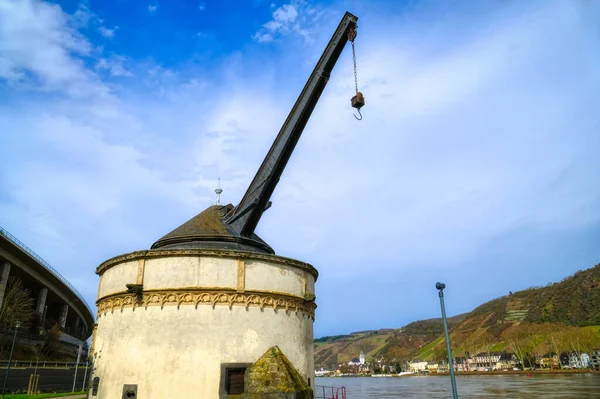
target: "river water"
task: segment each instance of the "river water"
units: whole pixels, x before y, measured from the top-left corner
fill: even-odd
[[[456,376],[458,394],[459,398],[579,398],[600,398],[600,375],[588,374],[544,375],[532,374],[530,378],[525,375],[500,375]],[[317,378],[315,386],[346,386],[347,399],[369,399],[373,398],[382,399],[411,398],[452,398],[452,393],[450,380],[449,376],[410,376],[395,378],[351,377],[343,378]]]

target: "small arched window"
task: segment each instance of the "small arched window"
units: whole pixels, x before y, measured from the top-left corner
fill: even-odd
[[[100,377],[96,376],[93,380],[92,385],[92,396],[96,396],[98,392],[98,389],[100,381]]]

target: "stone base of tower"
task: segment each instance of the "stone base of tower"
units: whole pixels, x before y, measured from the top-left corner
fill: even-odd
[[[127,390],[135,393],[134,398],[161,399],[173,397],[220,398],[239,392],[240,383],[243,388],[244,369],[254,363],[271,347],[277,346],[310,386],[314,385],[313,329],[316,270],[308,264],[276,256],[237,251],[177,250],[154,250],[137,252],[111,259],[99,266],[100,282],[98,300],[98,321],[92,344],[94,368],[89,398],[108,399],[121,398]]]

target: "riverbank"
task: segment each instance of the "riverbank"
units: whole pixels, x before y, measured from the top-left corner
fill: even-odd
[[[589,369],[558,369],[556,370],[530,370],[490,371],[483,371],[455,372],[455,375],[462,375],[467,376],[478,375],[482,376],[505,375],[556,375],[579,374],[592,374],[600,376],[600,372]],[[448,376],[450,372],[429,372],[427,373],[416,373],[400,375],[396,374],[383,374],[365,375],[351,374],[341,375],[319,376],[321,378],[344,378],[361,377],[384,378],[401,378],[415,376]]]
[[[600,375],[600,372],[589,369],[557,369],[555,370],[521,370],[513,371],[515,370],[499,371],[481,371],[459,372],[455,372],[456,375],[523,375],[544,374],[542,375],[561,374],[593,374]],[[436,373],[429,373],[429,375],[433,375],[448,376],[450,372],[440,372]]]

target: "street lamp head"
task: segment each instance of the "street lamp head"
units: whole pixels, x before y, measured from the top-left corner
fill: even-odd
[[[445,284],[443,283],[437,282],[435,288],[436,286],[436,289],[440,290],[440,291],[444,289],[445,289]]]
[[[15,328],[19,328],[21,324],[20,321],[16,321],[15,326]]]

